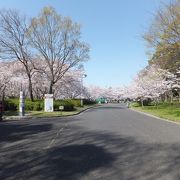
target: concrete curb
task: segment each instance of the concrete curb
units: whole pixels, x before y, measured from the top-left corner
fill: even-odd
[[[23,116],[25,117],[15,116],[5,117],[1,122],[15,121],[28,120],[38,119],[49,118],[47,119],[54,118],[61,118],[75,116],[80,114],[90,109],[93,109],[98,107],[101,105],[99,105],[95,106],[89,107],[78,112],[74,114],[69,115],[55,116],[45,116],[43,117],[39,116],[41,117],[31,116]]]
[[[78,115],[84,112],[89,110],[90,109],[94,109],[99,107],[101,105],[96,105],[98,106],[87,107],[89,108],[84,109],[81,111],[75,114],[71,115],[66,115],[69,116],[73,116]],[[66,117],[65,115],[64,117]],[[61,116],[60,115],[60,117],[61,117]]]
[[[130,108],[129,109],[131,110],[138,113],[151,117],[159,120],[164,121],[178,125],[180,125],[180,122],[177,122],[172,120],[172,121],[167,119],[161,118],[151,114],[149,114],[145,112],[140,111]]]

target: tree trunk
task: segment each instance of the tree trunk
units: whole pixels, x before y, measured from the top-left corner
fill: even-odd
[[[165,92],[165,102],[168,102],[167,92]]]
[[[49,92],[47,93],[52,94],[53,94],[53,86],[54,84],[51,80],[49,88]]]
[[[144,107],[143,100],[144,99],[141,99],[141,103],[142,107]]]
[[[32,84],[31,76],[32,75],[28,74],[28,82],[29,84],[28,85],[29,95],[32,102],[34,101],[33,91]]]
[[[170,102],[172,105],[173,101],[173,92],[171,90],[170,95]]]
[[[156,105],[156,109],[158,109],[158,99],[155,100]]]
[[[180,104],[180,90],[178,90],[178,98]]]
[[[5,91],[4,89],[2,96],[2,101],[4,105],[5,99]]]

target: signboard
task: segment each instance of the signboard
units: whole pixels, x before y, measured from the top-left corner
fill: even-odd
[[[64,106],[59,106],[59,110],[64,110]]]
[[[45,112],[53,112],[53,94],[45,94],[45,99],[44,104],[45,102],[44,108],[45,106]]]

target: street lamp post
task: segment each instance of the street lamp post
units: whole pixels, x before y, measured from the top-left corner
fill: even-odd
[[[86,78],[87,76],[87,74],[82,74],[81,79],[81,106],[83,106],[83,78]]]

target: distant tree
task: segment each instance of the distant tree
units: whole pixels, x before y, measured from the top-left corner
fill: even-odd
[[[13,74],[10,68],[10,64],[9,63],[1,62],[0,63],[0,101],[4,100],[5,94],[5,92],[11,79],[13,75]]]
[[[59,96],[64,96],[64,98],[69,98],[73,99],[78,98],[85,98],[89,97],[89,94],[86,88],[83,84],[83,78],[86,77],[83,70],[78,70],[80,71],[74,70],[76,71],[70,70],[61,80],[59,87],[57,91],[59,90]]]
[[[174,0],[168,5],[164,5],[159,9],[154,18],[154,20],[151,25],[148,32],[143,35],[143,37],[148,44],[153,50],[152,53],[153,51],[152,57],[149,62],[151,64],[156,64],[160,65],[160,67],[164,69],[168,69],[170,72],[174,73],[176,70],[180,65],[180,1],[178,0]]]
[[[29,40],[27,35],[28,29],[28,25],[26,17],[19,14],[17,11],[13,10],[1,10],[0,13],[0,58],[6,60],[17,60],[22,63],[23,66],[28,79],[28,83],[29,95],[32,101],[33,101],[33,93],[32,82],[33,68],[31,64],[32,54],[31,55],[31,50],[29,44]]]
[[[72,22],[70,18],[63,17],[56,12],[54,8],[50,7],[45,7],[37,18],[33,18],[31,22],[30,30],[29,31],[29,35],[31,39],[31,45],[33,46],[34,50],[41,58],[41,63],[43,64],[43,68],[38,68],[39,72],[46,74],[46,76],[49,82],[49,88],[48,93],[53,93],[53,88],[56,83],[65,75],[68,70],[79,66],[83,61],[88,60],[89,56],[89,46],[85,43],[81,41],[81,35],[80,26],[77,24]]]
[[[139,99],[141,102],[143,107],[143,101],[147,99],[150,99],[157,103],[160,99],[167,101],[169,98],[172,103],[173,101],[174,90],[178,94],[179,100],[180,98],[180,81],[179,76],[168,71],[160,68],[156,65],[150,65],[152,66],[148,66],[139,72],[132,82],[129,87],[124,88],[122,97],[124,97],[124,99],[130,98],[131,99]],[[164,98],[162,99],[162,95]],[[178,70],[177,73],[178,75]]]

